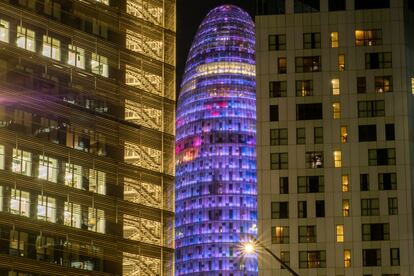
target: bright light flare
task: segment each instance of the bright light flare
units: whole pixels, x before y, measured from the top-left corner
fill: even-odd
[[[243,250],[245,254],[254,254],[256,251],[256,246],[253,242],[249,242],[244,245]]]

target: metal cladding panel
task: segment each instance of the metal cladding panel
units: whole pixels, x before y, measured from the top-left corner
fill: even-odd
[[[178,102],[176,125],[176,275],[257,275],[258,268],[256,255],[242,255],[241,243],[257,235],[256,150],[255,46],[254,23],[248,14],[240,8],[230,5],[223,5],[212,10],[206,17],[199,28],[189,53]]]

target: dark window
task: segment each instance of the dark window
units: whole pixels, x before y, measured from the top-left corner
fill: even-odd
[[[363,249],[363,266],[380,266],[381,264],[381,250],[379,249]]]
[[[44,2],[44,6],[43,11],[44,13],[52,18],[59,20],[60,20],[61,16],[61,4],[56,2],[52,0],[45,0]]]
[[[314,225],[308,225],[306,226],[299,226],[298,229],[298,239],[299,243],[315,243],[316,241],[316,226]]]
[[[379,173],[378,176],[378,189],[381,190],[396,190],[397,188],[397,178],[396,173]]]
[[[305,164],[306,168],[323,168],[323,151],[316,151],[314,152],[306,152],[305,155]]]
[[[317,193],[324,192],[324,177],[322,176],[298,176],[297,179],[297,186],[298,193]]]
[[[391,68],[392,66],[392,56],[391,52],[383,52],[379,53],[366,53],[365,56],[365,68],[368,69],[376,69]]]
[[[360,174],[360,190],[363,191],[369,191],[369,174]]]
[[[279,183],[280,187],[279,188],[280,194],[288,194],[289,192],[289,181],[288,177],[280,177]]]
[[[314,127],[314,144],[323,144],[323,127]]]
[[[329,0],[329,11],[337,11],[346,10],[346,0]]]
[[[277,227],[272,227],[272,244],[288,244],[289,242],[289,227],[287,226],[275,226]]]
[[[319,12],[320,8],[320,4],[319,0],[294,0],[294,12],[297,13],[304,13],[315,12]]]
[[[284,57],[280,57],[282,58],[278,58],[278,73],[281,74],[286,74],[287,72],[287,59]]]
[[[385,127],[385,138],[388,142],[389,141],[395,140],[395,129],[394,124],[386,124]]]
[[[288,129],[286,128],[282,128],[284,129],[271,129],[270,132],[270,145],[287,145],[288,143]]]
[[[299,267],[302,268],[322,268],[326,267],[326,251],[299,251]]]
[[[368,152],[368,164],[371,166],[392,165],[395,165],[396,159],[395,153],[395,149],[394,148],[390,148],[388,149],[369,149]]]
[[[372,117],[376,117],[385,116],[385,102],[382,100],[375,100],[373,101],[358,101],[358,116],[359,118]]]
[[[366,93],[366,77],[357,77],[357,93],[359,94]]]
[[[281,251],[280,254],[280,258],[282,262],[288,266],[290,265],[290,252],[288,251]],[[282,267],[281,265],[281,269],[284,269],[283,265]]]
[[[376,136],[376,125],[360,125],[358,126],[359,142],[375,141],[377,140]]]
[[[274,219],[282,219],[287,218],[289,217],[289,213],[288,202],[272,202],[271,205],[271,218]]]
[[[320,72],[321,70],[321,57],[319,56],[309,56],[305,57],[296,57],[295,60],[295,69],[297,73],[306,72]]]
[[[280,35],[269,35],[268,38],[268,50],[271,51],[286,50],[286,35],[282,34],[278,34]]]
[[[355,0],[355,8],[356,10],[363,9],[373,9],[390,8],[390,1],[388,0]]]
[[[270,98],[281,97],[286,97],[287,95],[287,82],[285,81],[270,81],[269,84],[269,96]]]
[[[297,128],[296,131],[296,143],[299,144],[305,144],[306,142],[306,129],[304,128]]]
[[[399,266],[400,264],[400,255],[399,248],[390,248],[390,262],[391,266]]]
[[[314,32],[316,33],[304,33],[303,36],[303,48],[306,49],[312,49],[321,48],[321,34],[318,32]]]
[[[312,96],[313,94],[313,81],[311,80],[299,80],[297,81],[296,82],[296,96]]]
[[[307,218],[307,201],[298,201],[298,218]]]
[[[270,110],[269,119],[271,121],[278,121],[279,119],[278,109],[278,105],[270,105],[270,109],[268,110]]]
[[[285,14],[285,1],[264,0],[258,0],[257,3],[257,14],[260,15],[283,14]]]
[[[393,83],[392,76],[376,76],[375,79],[375,92],[377,93],[381,93],[392,92],[393,90]]]
[[[361,216],[376,216],[380,215],[379,204],[379,199],[375,198],[371,198],[373,199],[361,199]]]
[[[288,153],[271,153],[270,159],[271,157],[271,162],[270,166],[271,170],[275,170],[288,169]]]
[[[315,216],[318,217],[325,217],[325,204],[324,200],[316,200],[315,203]]]
[[[373,224],[362,224],[362,240],[365,241],[376,241],[389,240],[389,224],[387,223],[377,223]]]
[[[398,213],[398,198],[394,198],[395,197],[391,198],[388,198],[388,211],[389,215],[397,215]]]
[[[313,103],[311,104],[297,104],[296,107],[296,119],[299,120],[321,120],[323,116],[322,105],[322,103]]]
[[[372,30],[355,30],[355,45],[358,46],[366,46],[381,45],[382,43],[382,30],[380,29],[374,29]]]

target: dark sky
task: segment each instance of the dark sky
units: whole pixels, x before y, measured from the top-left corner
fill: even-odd
[[[225,4],[234,4],[248,11],[253,18],[255,6],[255,0],[190,0],[177,0],[177,96],[179,93],[179,88],[188,52],[199,25],[210,10],[217,6]]]

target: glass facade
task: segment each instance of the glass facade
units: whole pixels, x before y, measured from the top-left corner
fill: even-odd
[[[242,255],[242,243],[257,233],[256,163],[255,159],[256,131],[255,60],[255,43],[254,24],[248,14],[236,6],[224,5],[214,9],[209,13],[201,24],[189,52],[177,107],[176,170],[176,275],[257,275],[258,269],[256,255]]]

